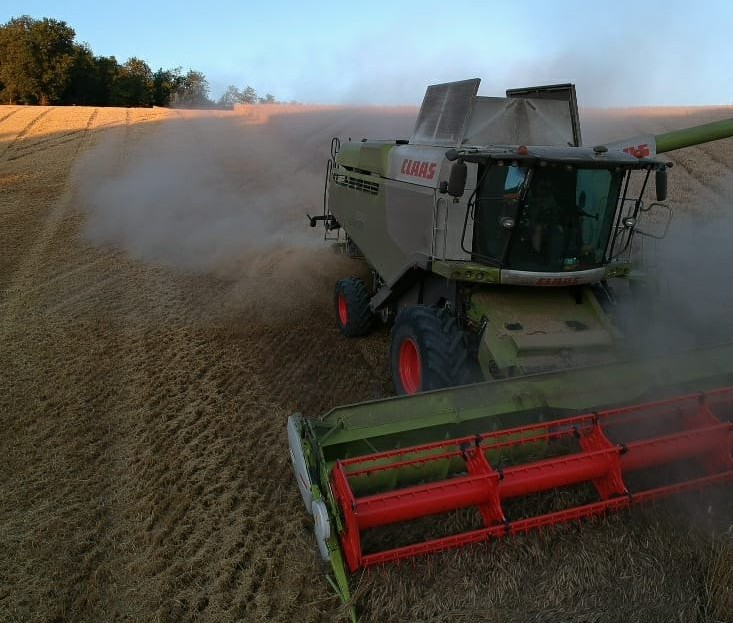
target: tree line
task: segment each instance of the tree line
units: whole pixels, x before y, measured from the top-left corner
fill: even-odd
[[[229,107],[238,103],[276,103],[276,98],[270,94],[261,99],[250,85],[240,90],[231,84],[217,103],[209,98],[209,86],[204,73],[191,69],[184,74],[181,67],[153,71],[144,60],[133,56],[121,65],[114,56],[95,56],[87,44],[76,43],[76,32],[63,21],[47,18],[36,20],[26,15],[10,20],[0,27],[0,102],[14,104],[119,106],[145,107],[156,106],[188,108],[215,107]]]

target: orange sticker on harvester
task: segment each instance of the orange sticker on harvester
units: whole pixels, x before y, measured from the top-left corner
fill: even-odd
[[[646,157],[650,156],[650,150],[648,144],[641,144],[637,146],[628,147],[623,149],[624,152],[638,158]]]

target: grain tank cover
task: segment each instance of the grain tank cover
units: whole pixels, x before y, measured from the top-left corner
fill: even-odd
[[[572,139],[564,144],[579,147],[582,143],[576,93],[574,85],[569,83],[512,89],[506,91],[507,98],[519,98],[527,100],[532,100],[535,107],[553,109],[555,116],[544,114],[545,121],[549,124],[553,125],[556,132],[567,133],[568,125],[572,127]],[[549,102],[561,102],[559,106]]]
[[[412,144],[450,147],[500,145],[579,146],[581,141],[575,87],[571,84],[548,85],[508,90],[507,97],[482,97],[477,95],[480,78],[456,82],[428,86],[410,142]]]
[[[452,147],[457,147],[461,145],[467,124],[480,82],[479,78],[428,86],[421,106],[413,133],[410,139],[411,144]]]

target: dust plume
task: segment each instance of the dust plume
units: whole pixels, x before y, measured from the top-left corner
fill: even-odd
[[[729,280],[730,267],[733,260],[733,248],[730,243],[733,238],[733,215],[723,216],[709,220],[704,220],[684,215],[676,221],[663,245],[658,249],[656,261],[659,278],[659,297],[656,303],[656,311],[661,321],[655,328],[665,330],[660,337],[681,346],[695,347],[733,341],[733,291],[726,285]]]
[[[612,285],[619,300],[615,313],[618,322],[628,337],[627,342],[634,357],[688,349],[733,341],[733,293],[726,286],[727,268],[733,259],[733,211],[730,206],[733,195],[733,177],[730,172],[733,141],[725,139],[657,155],[660,160],[670,161],[668,198],[663,202],[671,208],[672,217],[668,233],[660,240],[637,234],[634,240],[634,271],[649,277],[644,285],[632,293],[623,280]],[[583,112],[583,136],[586,146],[643,134],[659,134],[731,117],[730,107],[672,108],[588,109]],[[664,233],[667,214],[664,208],[654,207],[639,216],[638,231],[659,235]],[[653,176],[643,197],[646,208],[655,202]]]
[[[329,296],[334,272],[354,270],[337,258],[323,241],[323,228],[309,229],[306,214],[321,214],[326,161],[332,136],[347,138],[408,136],[414,120],[414,109],[283,107],[257,107],[257,116],[250,110],[179,115],[158,125],[153,132],[132,126],[108,132],[77,166],[78,201],[88,216],[84,234],[94,245],[115,246],[133,258],[196,274],[210,274],[229,282],[228,304],[287,307],[315,297]],[[128,146],[120,157],[117,142],[122,139]]]
[[[694,198],[676,188],[669,202],[675,213],[668,234],[662,241],[637,236],[636,244],[642,243],[642,261],[639,268],[650,277],[648,284],[624,300],[620,300],[619,319],[627,337],[626,342],[633,357],[643,357],[689,351],[733,342],[733,291],[728,287],[730,266],[733,261],[733,213],[700,201],[699,196],[706,187],[696,188],[698,199]],[[727,542],[720,555],[730,556],[730,521],[733,498],[726,486],[703,493],[680,496],[669,502],[682,526],[686,522],[697,532],[725,540],[721,534],[728,530]],[[677,481],[698,477],[701,473],[697,461],[680,461],[653,469],[656,476]],[[724,198],[733,196],[733,178],[728,176],[714,183],[724,191],[712,193],[722,205],[726,203]],[[717,369],[694,370],[695,354],[689,354],[690,372],[714,377],[723,373]],[[724,585],[727,575],[711,567],[711,583],[717,586]],[[662,435],[671,433],[661,420],[648,428],[650,434]],[[671,390],[675,395],[705,389],[687,385]],[[640,219],[639,228],[654,230],[653,226]],[[685,160],[682,155],[675,155],[681,161]]]
[[[628,335],[633,337],[632,347],[641,355],[684,350],[724,343],[733,342],[733,291],[726,285],[729,279],[729,268],[733,260],[733,214],[693,213],[690,206],[672,206],[678,208],[666,237],[660,241],[638,236],[636,242],[641,244],[641,270],[650,277],[648,283],[630,300],[623,300],[620,310],[622,323],[629,328]],[[640,229],[644,230],[644,222],[640,221]]]

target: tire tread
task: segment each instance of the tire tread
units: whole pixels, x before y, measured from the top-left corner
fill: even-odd
[[[398,394],[403,392],[399,379],[398,345],[395,339],[399,340],[402,334],[412,337],[418,345],[423,365],[423,391],[461,385],[470,382],[468,371],[468,353],[464,334],[453,315],[445,308],[421,305],[415,305],[402,310],[395,321],[391,351],[393,383]]]
[[[337,281],[335,288],[334,301],[336,309],[336,317],[338,326],[342,333],[348,337],[357,337],[367,335],[372,329],[374,325],[374,315],[369,304],[371,297],[362,279],[354,276]],[[339,294],[343,294],[346,299],[348,311],[348,321],[345,326],[341,323],[338,313],[338,300]]]

